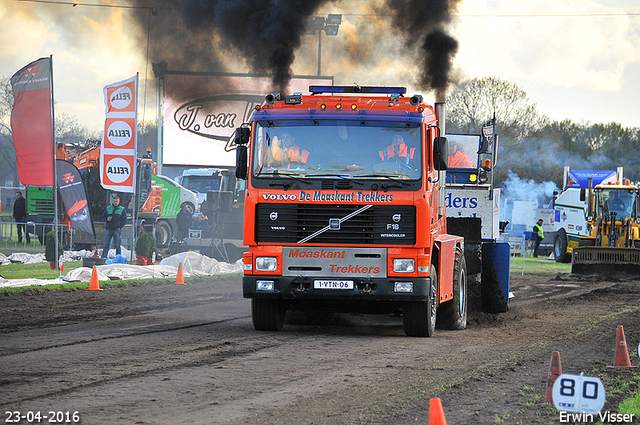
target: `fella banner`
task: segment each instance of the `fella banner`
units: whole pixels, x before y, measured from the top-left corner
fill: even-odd
[[[101,183],[104,188],[120,192],[135,193],[136,176],[137,128],[137,101],[138,75],[130,79],[109,85],[104,88],[106,111],[106,116],[101,148],[100,166],[101,170]]]
[[[52,58],[40,58],[23,68],[11,77],[11,83],[14,95],[14,104],[11,114],[11,125],[17,157],[18,176],[22,184],[40,186],[54,186],[54,161],[52,82]]]
[[[85,232],[95,237],[94,228],[89,208],[85,189],[81,175],[77,168],[72,164],[63,160],[56,160],[57,181],[60,195],[66,212],[69,217],[71,228]]]

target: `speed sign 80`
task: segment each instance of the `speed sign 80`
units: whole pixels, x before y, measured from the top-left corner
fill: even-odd
[[[581,375],[562,374],[556,380],[553,386],[552,393],[554,404],[559,411],[567,411],[589,413],[599,413],[604,406],[605,400],[605,389],[600,379],[598,378]]]

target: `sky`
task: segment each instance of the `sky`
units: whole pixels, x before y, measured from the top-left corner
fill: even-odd
[[[540,112],[555,120],[569,119],[575,123],[619,123],[625,127],[640,127],[640,6],[636,0],[530,0],[523,2],[508,0],[459,0],[446,31],[458,41],[458,50],[453,60],[453,74],[456,82],[474,78],[495,77],[514,83],[524,90]],[[154,15],[141,20],[139,11],[123,0],[91,0],[72,2],[64,0],[0,0],[0,77],[7,78],[34,59],[53,55],[55,111],[73,116],[90,131],[100,131],[104,121],[103,87],[140,74],[140,119],[156,119],[157,85],[150,63],[162,60],[163,45],[140,22],[156,23]],[[416,61],[403,47],[401,42],[375,6],[382,0],[339,0],[325,3],[315,14],[322,16],[332,12],[344,15],[337,37],[322,37],[322,74],[335,76],[335,83],[345,85],[404,85],[412,92],[424,94],[427,101],[434,101],[434,94],[415,87]],[[317,35],[304,36],[291,70],[297,75],[315,75],[317,71]],[[227,46],[215,56],[227,72],[250,72],[249,65]],[[180,71],[184,61],[194,61],[193,53],[173,46],[165,46],[170,71]],[[218,34],[212,34],[210,44],[220,42]],[[178,12],[158,10],[158,14]],[[204,66],[199,71],[213,71]],[[154,7],[154,0],[145,3]]]

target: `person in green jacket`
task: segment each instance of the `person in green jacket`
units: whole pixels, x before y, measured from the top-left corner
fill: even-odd
[[[127,222],[127,217],[126,210],[120,203],[120,199],[117,195],[112,198],[112,204],[106,207],[102,217],[105,221],[105,239],[104,246],[101,257],[103,258],[107,258],[109,250],[111,239],[114,239],[114,244],[117,255],[121,254],[121,230]]]
[[[537,223],[533,226],[533,231],[535,238],[533,257],[538,257],[538,249],[541,242],[544,238],[544,233],[542,225],[544,220],[540,219],[539,219]]]

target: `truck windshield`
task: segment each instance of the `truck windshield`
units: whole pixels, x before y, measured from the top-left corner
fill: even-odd
[[[596,208],[596,212],[597,216],[603,216],[615,211],[617,220],[622,220],[623,218],[630,217],[635,218],[635,203],[636,195],[634,190],[625,189],[619,188],[621,189],[603,189],[596,192],[597,197]]]
[[[187,176],[183,177],[183,186],[192,191],[200,193],[207,193],[207,191],[215,191],[219,190],[220,182],[220,177],[216,175],[214,176]]]
[[[357,178],[369,179],[386,178],[413,180],[421,178],[424,160],[421,145],[421,129],[419,123],[408,127],[406,123],[378,123],[368,122],[366,126],[359,121],[291,120],[293,121],[274,121],[257,123],[253,163],[253,176],[258,177],[281,177],[312,178],[316,177]]]

